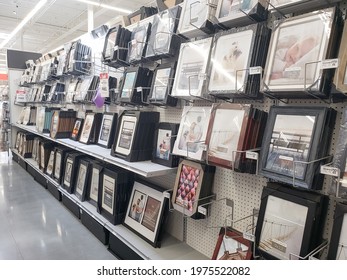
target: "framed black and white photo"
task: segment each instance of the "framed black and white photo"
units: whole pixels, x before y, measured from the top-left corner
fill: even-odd
[[[191,99],[196,99],[204,95],[204,89],[206,85],[206,72],[208,63],[208,59],[210,55],[211,46],[212,42],[212,38],[207,38],[200,40],[181,44],[177,67],[176,74],[173,85],[172,96],[180,98]]]
[[[90,161],[81,159],[79,162],[77,173],[76,181],[75,194],[78,199],[82,201],[84,201],[86,196],[88,181],[89,181],[90,165]]]
[[[117,125],[117,120],[118,114],[114,113],[104,113],[102,118],[101,127],[97,143],[102,146],[106,148],[109,149],[114,141],[115,130]]]
[[[173,151],[174,154],[198,160],[202,160],[205,156],[205,152],[203,146],[205,145],[209,121],[210,120],[211,108],[209,107],[195,107],[185,106],[183,110],[182,115],[180,126],[174,146]]]
[[[155,247],[160,245],[160,236],[167,200],[164,195],[164,190],[162,190],[156,186],[144,185],[146,184],[135,181],[127,209],[127,211],[124,222],[125,225]]]
[[[178,133],[179,124],[169,123],[159,123],[156,128],[155,133],[155,137],[153,153],[152,162],[153,162],[170,167],[175,167],[178,165],[180,157],[173,155],[172,152],[177,133]]]
[[[336,203],[332,233],[330,239],[329,249],[328,254],[328,260],[347,260],[347,206],[345,203],[337,201]]]
[[[306,107],[274,106],[270,108],[269,117],[265,130],[261,152],[260,169],[260,174],[266,177],[286,183],[296,185],[305,188],[312,188],[319,189],[322,184],[313,184],[315,176],[318,175],[317,168],[322,162],[317,161],[310,164],[308,162],[314,161],[326,156],[330,140],[328,136],[331,133],[333,124],[325,123],[331,121],[334,123],[334,112],[326,108],[320,107]]]

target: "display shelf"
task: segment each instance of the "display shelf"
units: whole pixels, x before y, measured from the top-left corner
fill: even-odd
[[[47,175],[42,173],[36,161],[31,158],[23,158],[16,149],[12,149],[12,152],[22,160],[32,167],[38,172],[48,181],[57,187],[60,192],[83,211],[90,215],[93,219],[103,226],[126,246],[142,258],[146,260],[161,260],[168,259],[172,260],[179,259],[195,259],[193,260],[207,259],[207,257],[191,248],[190,246],[185,243],[180,241],[165,232],[161,244],[161,248],[155,248],[141,238],[123,225],[113,225],[97,211],[95,206],[86,201],[82,202],[73,194],[69,193],[64,189],[55,181]]]
[[[87,145],[67,138],[61,139],[52,139],[49,134],[41,133],[37,131],[36,126],[28,126],[20,124],[14,123],[11,125],[26,131],[27,131],[60,144],[94,157],[101,160],[120,167],[127,170],[148,178],[153,177],[166,175],[175,171],[176,171],[176,168],[171,168],[158,164],[154,163],[150,161],[130,162],[124,160],[116,157],[111,156],[111,150],[97,145]]]

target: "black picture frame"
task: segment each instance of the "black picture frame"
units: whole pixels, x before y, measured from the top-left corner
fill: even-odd
[[[128,52],[128,62],[131,64],[135,64],[139,62],[140,61],[142,61],[145,56],[147,48],[147,45],[151,29],[152,24],[150,22],[148,23],[140,24],[133,29],[130,42],[129,41]]]
[[[91,163],[90,172],[90,179],[88,183],[87,190],[86,200],[91,204],[96,207],[97,212],[100,213],[99,192],[100,187],[102,180],[102,174],[104,166],[101,162],[95,160],[91,160],[90,163]]]
[[[328,253],[327,259],[332,260],[347,260],[347,254],[346,250],[347,244],[345,244],[346,239],[347,217],[347,205],[345,201],[337,201],[336,203],[333,224]]]
[[[119,33],[121,26],[122,25],[118,25],[109,29],[105,37],[104,45],[102,55],[103,62],[109,62],[114,60],[114,48],[117,41],[117,37],[120,35]],[[115,36],[112,34],[116,33]],[[110,38],[111,36],[111,40]]]
[[[77,166],[78,168],[79,161],[84,155],[79,153],[75,153],[71,152],[73,153],[67,153],[67,154],[64,161],[64,173],[61,184],[62,186],[68,193],[73,194],[75,189],[76,177],[78,170]]]
[[[101,126],[102,117],[103,113],[87,112],[85,116],[85,117],[82,130],[79,138],[79,142],[86,144],[91,144],[96,143],[98,138]]]
[[[90,163],[89,161],[85,159],[81,159],[78,164],[78,168],[76,176],[74,195],[81,201],[85,201],[87,192],[87,187],[89,182],[90,176]]]
[[[118,115],[117,113],[104,113],[102,118],[100,132],[99,132],[97,144],[104,147],[108,149],[110,148],[114,141],[115,134],[115,130],[117,125]]]
[[[149,96],[149,103],[160,106],[169,106],[174,107],[177,105],[178,99],[172,96],[171,95],[176,69],[176,62],[170,63],[162,64],[156,68],[153,73],[153,77],[150,91]]]
[[[262,193],[260,207],[255,234],[255,241],[256,251],[262,258],[269,259],[283,259],[292,260],[299,259],[298,256],[305,257],[322,242],[322,236],[328,202],[327,196],[305,190],[290,188],[274,183],[268,183],[267,187],[264,188]]]
[[[71,135],[70,139],[75,140],[73,141],[78,141],[83,127],[84,119],[82,118],[77,118],[75,121],[73,129],[71,133]]]
[[[330,123],[334,117],[328,114],[335,114],[327,108],[323,107],[306,107],[284,106],[271,106],[265,130],[260,157],[259,173],[264,176],[271,179],[291,185],[293,185],[308,189],[320,189],[322,180],[315,180],[319,174],[319,167],[324,161],[314,161],[326,156],[329,140],[328,136],[331,131],[329,131]],[[294,162],[299,162],[295,164],[295,180],[294,177]],[[301,163],[303,162],[313,162],[310,164]]]
[[[58,183],[60,184],[61,183],[64,171],[64,167],[65,159],[66,154],[71,151],[71,149],[63,146],[59,146],[54,148],[55,155],[54,158],[54,169],[52,174],[52,178]]]
[[[125,226],[138,235],[154,247],[160,247],[161,243],[161,235],[165,218],[167,212],[168,200],[164,194],[165,190],[155,185],[142,181],[135,181],[133,186],[123,225]]]
[[[165,166],[172,167],[178,167],[180,157],[172,154],[172,152],[176,137],[179,128],[179,124],[170,123],[162,122],[157,125],[155,131],[154,143],[153,150],[152,162],[160,164]]]

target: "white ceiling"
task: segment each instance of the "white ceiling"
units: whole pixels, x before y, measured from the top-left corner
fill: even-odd
[[[86,33],[88,29],[88,9],[87,4],[79,2],[75,0],[48,0],[46,4],[33,18],[4,48],[14,49],[33,52],[46,53]],[[40,0],[0,0],[0,44],[3,40],[2,33],[9,34],[17,25]],[[144,5],[147,6],[155,2],[148,0],[93,0],[96,2],[133,11]],[[111,10],[94,6],[94,27],[97,27],[120,15],[124,14]],[[0,56],[0,68],[1,64],[2,55]],[[2,52],[6,51],[3,48]]]

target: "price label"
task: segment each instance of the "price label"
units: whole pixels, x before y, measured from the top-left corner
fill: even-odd
[[[198,207],[198,212],[204,215],[205,217],[207,214],[207,209],[205,207],[201,206]]]
[[[252,234],[248,232],[244,232],[243,234],[243,238],[252,242],[256,241],[255,240],[255,236]]]
[[[119,46],[117,45],[115,46],[114,47],[114,51],[117,51],[119,48]]]
[[[249,70],[249,75],[258,75],[262,73],[262,67],[258,66],[254,67],[250,67]]]
[[[337,59],[328,59],[321,62],[321,69],[334,69],[338,67],[339,65],[339,60]]]
[[[337,177],[339,176],[339,169],[334,167],[326,166],[321,166],[320,173],[321,171],[321,174]]]
[[[246,153],[246,157],[247,159],[258,160],[259,154],[255,152],[251,152],[247,151]]]
[[[101,97],[105,97],[103,98],[109,97],[109,77],[108,73],[100,73],[100,91]]]
[[[137,87],[137,92],[142,92],[143,88],[141,87]]]
[[[164,192],[164,197],[170,199],[171,196],[169,192]]]
[[[207,76],[206,73],[199,73],[198,75],[198,79],[201,80],[206,80]]]

